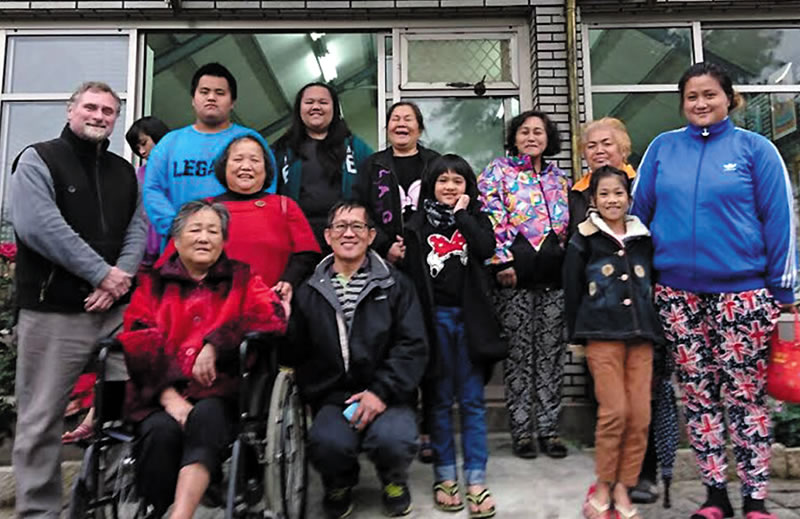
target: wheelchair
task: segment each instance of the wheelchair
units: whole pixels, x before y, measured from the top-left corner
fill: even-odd
[[[239,349],[240,390],[239,395],[237,433],[230,448],[230,457],[223,465],[222,487],[211,486],[202,504],[209,506],[223,506],[225,519],[301,519],[305,517],[308,480],[308,460],[306,454],[307,415],[294,380],[293,371],[278,365],[278,347],[265,347],[270,338],[267,334],[251,333],[246,335]],[[72,519],[155,519],[153,510],[137,492],[134,447],[136,439],[132,425],[124,422],[121,415],[125,383],[105,381],[105,367],[109,354],[122,351],[122,345],[115,339],[100,340],[96,364],[94,437],[83,443],[85,451],[80,471],[73,485],[67,516]]]

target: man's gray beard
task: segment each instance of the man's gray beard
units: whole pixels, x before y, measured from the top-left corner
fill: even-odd
[[[110,136],[110,132],[105,129],[98,128],[86,125],[83,125],[83,133],[82,137],[86,140],[97,143],[101,142]]]

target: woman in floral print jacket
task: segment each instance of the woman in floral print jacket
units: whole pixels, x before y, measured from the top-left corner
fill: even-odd
[[[564,299],[561,280],[561,272],[569,226],[568,195],[570,184],[567,174],[542,158],[560,152],[560,140],[557,127],[546,114],[536,111],[527,111],[514,118],[509,125],[507,148],[510,156],[494,159],[479,176],[478,182],[483,210],[488,213],[494,229],[497,245],[494,256],[489,260],[496,279],[495,304],[510,347],[504,375],[514,454],[530,459],[538,454],[533,439],[535,421],[539,447],[547,455],[554,458],[566,457],[567,450],[556,434],[561,406],[561,390],[565,350],[563,330]]]

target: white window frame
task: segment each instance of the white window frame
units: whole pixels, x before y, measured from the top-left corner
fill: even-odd
[[[593,101],[593,95],[603,93],[661,93],[678,92],[677,86],[673,84],[621,84],[593,85],[591,78],[591,51],[589,35],[589,30],[606,29],[612,30],[617,29],[666,28],[690,28],[691,48],[690,64],[698,62],[697,55],[698,50],[697,36],[699,36],[699,22],[687,22],[683,21],[669,22],[656,22],[650,23],[632,19],[630,22],[600,23],[593,23],[585,20],[581,27],[581,43],[583,59],[583,77],[585,90],[587,94],[584,98],[587,121],[594,120]],[[702,47],[701,40],[698,45]]]
[[[7,30],[0,29],[0,114],[2,114],[3,102],[12,102],[61,101],[66,105],[73,92],[23,93],[4,93],[7,67],[7,38],[21,36],[86,36],[109,35],[116,36],[128,35],[128,54],[126,90],[117,92],[121,100],[125,103],[126,111],[124,123],[124,127],[128,128],[133,123],[135,115],[135,107],[129,101],[129,92],[136,91],[137,69],[137,28],[124,29],[65,30],[29,29]],[[123,157],[130,161],[134,154],[125,141],[123,148]],[[0,179],[0,192],[2,192],[2,179]],[[0,143],[4,147],[7,143]]]
[[[66,104],[73,92],[25,93],[5,93],[7,64],[7,42],[9,37],[22,36],[83,36],[106,35],[128,35],[128,45],[127,82],[125,91],[117,92],[121,99],[125,104],[125,118],[123,128],[128,129],[133,122],[138,109],[128,93],[135,91],[137,77],[137,29],[134,27],[126,29],[99,29],[77,30],[37,28],[33,29],[17,29],[9,30],[0,28],[0,118],[2,116],[6,103],[21,102],[56,101],[64,103],[66,123]],[[7,187],[6,182],[10,172],[2,171],[0,178],[0,215],[3,215],[6,191]],[[123,157],[129,161],[133,158],[133,153],[123,136]],[[0,144],[4,157],[9,157],[8,142],[5,138]],[[1,120],[4,131],[0,131],[0,135],[8,135],[8,120]]]
[[[417,89],[412,92],[401,89],[401,75],[404,68],[401,53],[401,34],[436,34],[450,38],[456,35],[476,37],[501,34],[511,39],[512,53],[512,72],[516,84],[509,88],[498,88],[497,84],[487,84],[487,93],[492,96],[518,97],[521,112],[532,108],[531,71],[529,21],[523,17],[506,18],[495,17],[488,19],[460,18],[445,20],[399,19],[388,22],[373,20],[320,20],[316,23],[303,20],[161,20],[154,21],[122,20],[112,22],[97,20],[74,20],[52,21],[30,20],[0,23],[0,86],[5,72],[5,38],[6,34],[49,35],[130,34],[127,91],[119,94],[126,102],[126,128],[150,109],[144,88],[147,52],[144,34],[152,30],[191,31],[290,31],[307,32],[313,30],[346,31],[370,31],[378,36],[378,132],[379,147],[386,147],[385,114],[387,100],[390,95],[393,102],[399,101],[404,95],[416,97],[471,97],[475,95],[471,88],[462,89],[450,87]],[[393,81],[390,89],[386,86],[384,36],[391,36],[393,52]],[[126,142],[124,156],[130,160],[134,156]],[[0,111],[4,100],[11,101],[11,96],[0,94]],[[506,109],[510,111],[510,106],[507,102]]]
[[[650,23],[641,21],[636,18],[624,21],[594,23],[590,21],[584,21],[581,28],[582,32],[582,49],[584,58],[583,77],[586,90],[588,94],[585,98],[585,104],[587,119],[591,120],[594,116],[592,95],[604,93],[649,93],[678,92],[677,84],[630,84],[608,85],[593,85],[591,81],[591,58],[589,36],[589,31],[593,29],[631,29],[661,27],[669,28],[690,27],[692,40],[692,50],[691,63],[703,62],[704,52],[702,37],[703,29],[713,28],[720,29],[756,29],[760,28],[779,29],[798,29],[798,24],[790,22],[786,22],[778,24],[772,23],[742,21],[738,22],[730,21],[719,22],[698,20],[690,21],[662,21]],[[734,89],[741,93],[800,93],[800,84],[794,85],[757,85],[735,84]]]
[[[428,30],[404,30],[399,32],[400,56],[402,63],[409,63],[408,49],[410,41],[454,40],[478,40],[482,39],[497,40],[509,40],[512,81],[486,82],[487,92],[501,90],[515,90],[519,88],[519,72],[518,31],[511,30],[501,31],[485,31],[477,30],[456,32],[452,31]],[[413,82],[408,80],[408,66],[401,69],[401,89],[405,91],[422,90],[430,90],[434,89],[461,92],[465,88],[453,87],[441,82]]]

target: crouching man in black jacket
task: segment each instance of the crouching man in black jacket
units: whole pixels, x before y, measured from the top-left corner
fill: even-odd
[[[314,418],[309,437],[309,460],[321,474],[325,488],[323,504],[327,517],[338,518],[348,516],[352,509],[351,489],[358,481],[359,469],[357,456],[363,449],[375,465],[383,486],[384,512],[390,516],[407,515],[411,509],[411,500],[407,484],[407,471],[417,449],[417,431],[415,416],[416,391],[426,366],[428,351],[421,309],[412,283],[369,248],[377,233],[363,205],[351,202],[341,202],[330,210],[325,237],[334,252],[319,264],[311,278],[300,287],[295,295],[292,327],[297,361],[297,380],[305,399],[312,407]]]

